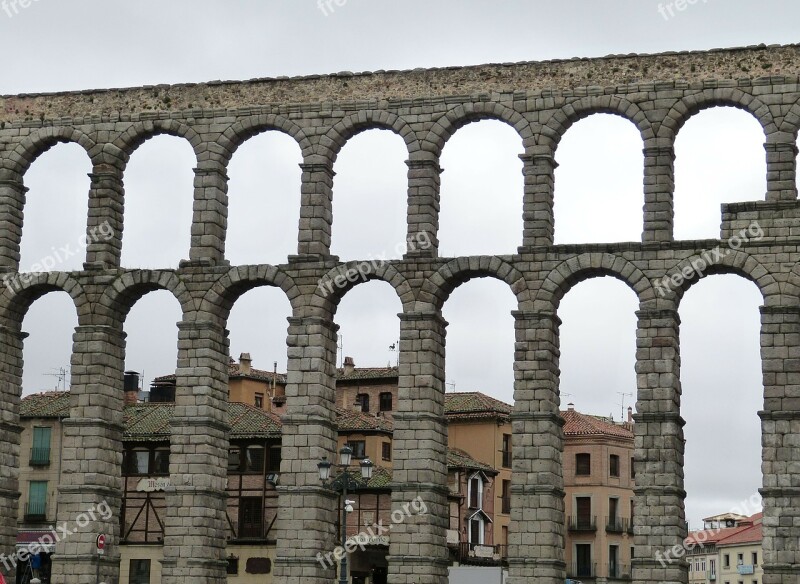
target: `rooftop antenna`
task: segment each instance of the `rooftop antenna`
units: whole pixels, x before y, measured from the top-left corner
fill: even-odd
[[[399,367],[399,340],[389,346],[389,350],[396,353],[396,364],[395,366]]]
[[[50,370],[56,373],[48,373],[43,375],[57,378],[56,386],[55,391],[66,391],[68,370],[69,369],[62,367],[56,369],[54,368]]]
[[[455,392],[456,386],[456,382],[454,381],[450,382],[445,382],[446,389],[447,387],[451,388],[451,392]]]
[[[272,382],[272,386],[273,394],[276,386],[277,370],[277,365],[278,365],[277,361],[274,361],[274,366]]]
[[[617,392],[621,397],[621,401],[620,405],[621,409],[621,422],[625,422],[626,418],[625,417],[625,397],[633,397],[633,393]]]
[[[339,334],[337,336],[337,348],[339,352],[339,368],[342,369],[343,367],[343,335]]]

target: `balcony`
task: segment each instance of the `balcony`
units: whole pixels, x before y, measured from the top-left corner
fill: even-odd
[[[627,518],[613,517],[606,517],[606,532],[609,533],[620,534],[628,532],[630,523]]]
[[[48,466],[50,463],[50,448],[45,448],[39,447],[37,448],[32,448],[31,451],[30,462],[30,466]]]
[[[578,562],[567,566],[567,578],[569,579],[592,578],[597,578],[596,564],[592,563],[584,563]]]
[[[596,521],[596,516],[584,516],[581,515],[577,516],[572,516],[568,518],[568,530],[574,532],[594,532],[597,530]]]
[[[24,521],[29,522],[46,522],[46,514],[47,508],[45,502],[28,502],[25,508]]]
[[[627,581],[632,579],[631,572],[631,564],[623,564],[617,563],[608,565],[606,572],[609,580],[616,580]]]
[[[503,545],[484,545],[461,542],[459,545],[459,563],[464,564],[495,565],[499,565],[503,563],[507,560],[507,546]]]
[[[716,572],[714,571],[708,571],[707,574],[707,579],[711,582],[715,582],[717,578]]]

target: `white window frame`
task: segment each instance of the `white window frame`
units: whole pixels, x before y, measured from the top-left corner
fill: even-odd
[[[469,476],[467,483],[468,491],[468,497],[467,502],[468,508],[472,509],[474,507],[469,507],[472,500],[472,490],[473,480],[477,478],[478,480],[478,491],[477,495],[478,507],[475,508],[482,511],[483,507],[484,482],[482,473],[477,472]]]

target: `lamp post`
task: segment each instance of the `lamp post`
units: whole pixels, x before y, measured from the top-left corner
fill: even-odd
[[[353,512],[352,501],[347,500],[348,490],[352,491],[361,487],[350,470],[353,451],[349,446],[344,446],[339,453],[339,474],[331,480],[331,470],[334,465],[325,457],[318,463],[319,475],[324,487],[337,493],[341,492],[343,502],[341,510],[341,546],[344,551],[339,568],[339,584],[347,584],[347,553],[346,549],[347,533],[347,513]],[[366,482],[372,478],[373,464],[368,458],[360,462],[361,476]]]

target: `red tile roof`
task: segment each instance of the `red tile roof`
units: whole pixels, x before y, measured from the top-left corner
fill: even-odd
[[[242,373],[240,364],[235,362],[231,362],[228,367],[229,377],[233,378],[240,377],[245,377],[251,379],[256,379],[264,381],[272,382],[274,377],[276,383],[286,385],[286,375],[282,373],[274,373],[270,371],[251,368],[250,372],[246,374]],[[175,373],[153,378],[153,384],[170,383],[174,384],[176,379]]]
[[[374,379],[397,379],[399,375],[398,367],[377,367],[375,368],[356,368],[351,372],[346,374],[343,368],[336,369],[336,377],[337,381],[363,380]]]
[[[445,394],[445,413],[447,418],[456,420],[471,419],[500,418],[508,419],[513,410],[513,406],[479,392],[458,392]]]
[[[393,433],[393,424],[392,420],[376,415],[355,410],[348,410],[336,407],[336,414],[337,424],[339,431],[351,432],[356,431],[373,431]]]
[[[562,411],[561,416],[565,419],[564,434],[567,436],[579,436],[602,435],[632,439],[634,438],[634,434],[630,425],[624,424],[616,423],[607,418],[585,414],[572,410]]]

